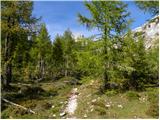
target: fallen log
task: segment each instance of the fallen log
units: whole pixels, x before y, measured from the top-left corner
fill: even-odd
[[[33,114],[36,114],[36,112],[34,112],[34,111],[30,109],[20,105],[12,102],[6,99],[2,98],[3,101],[10,104],[23,109]]]

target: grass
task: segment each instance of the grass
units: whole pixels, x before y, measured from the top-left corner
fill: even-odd
[[[1,117],[4,118],[8,118],[17,119],[21,118],[36,119],[46,119],[51,118],[49,119],[57,118],[61,118],[60,115],[60,113],[64,110],[66,103],[66,102],[68,99],[68,95],[70,92],[72,88],[72,86],[67,84],[62,81],[58,81],[54,82],[50,81],[52,82],[44,83],[40,83],[36,86],[38,86],[43,90],[43,94],[39,94],[38,97],[39,98],[33,98],[29,99],[24,96],[22,97],[18,100],[18,98],[16,98],[18,94],[18,91],[15,91],[10,94],[11,93],[6,93],[2,96],[4,96],[8,95],[9,100],[13,100],[14,102],[31,109],[37,113],[38,114],[33,114],[29,113],[24,110],[8,104],[4,103],[5,105],[4,109],[2,111]],[[31,95],[36,96],[36,92]],[[17,86],[19,87],[18,84]],[[16,86],[15,84],[14,86]]]
[[[97,81],[99,80],[92,80],[94,81],[92,84],[88,83],[84,84],[78,88],[78,90],[80,93],[79,97],[78,98],[78,107],[75,114],[77,118],[88,118],[93,119],[91,118],[100,119],[105,119],[109,118],[110,119],[119,118],[123,119],[146,118],[157,118],[156,116],[152,116],[156,114],[154,113],[153,115],[147,114],[147,112],[150,107],[151,102],[150,101],[148,96],[154,91],[154,92],[158,90],[158,88],[152,88],[142,92],[130,91],[122,93],[118,93],[118,92],[113,90],[109,91],[106,91],[105,94],[98,94],[99,92],[99,88],[101,84],[102,83]],[[155,112],[156,111],[151,109],[151,111]],[[153,95],[152,95],[152,96],[156,97]],[[158,105],[158,104],[159,103],[155,104]],[[153,107],[155,105],[154,103]]]
[[[84,84],[77,86],[79,94],[78,97],[78,105],[74,115],[76,118],[105,119],[109,118],[112,119],[121,118],[121,119],[147,118],[145,119],[152,118],[158,118],[158,88],[154,87],[155,88],[149,87],[145,89],[147,90],[142,92],[130,91],[121,93],[115,90],[108,90],[103,94],[100,93],[100,87],[102,83],[101,80],[95,80],[92,78],[85,78],[80,81]],[[20,85],[13,84],[12,86],[15,88],[13,92],[9,91],[2,95],[15,102],[28,108],[30,108],[38,114],[32,114],[28,112],[8,104],[3,103],[3,107],[1,117],[4,118],[10,118],[14,119],[18,118],[39,119],[58,119],[62,118],[59,114],[65,109],[69,95],[71,90],[74,86],[64,82],[67,79],[62,79],[58,81],[48,81],[44,83],[42,82],[37,84],[33,88],[27,87]],[[32,97],[28,96],[33,92],[32,96],[36,95],[35,87],[39,91],[38,97]],[[21,96],[24,92],[27,96]],[[19,94],[19,91],[22,90],[23,93]],[[29,95],[27,95],[28,88],[29,88]],[[63,117],[64,119],[67,115]]]

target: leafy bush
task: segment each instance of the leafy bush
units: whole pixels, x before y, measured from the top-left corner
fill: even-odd
[[[151,116],[155,118],[158,118],[159,114],[159,110],[158,97],[155,98],[157,99],[153,98],[155,99],[151,101],[149,108],[146,112],[146,114]]]
[[[98,101],[92,102],[93,105],[101,107],[105,107],[105,103],[104,100],[100,100]]]
[[[150,102],[156,101],[156,100],[159,96],[159,89],[149,88],[147,94],[149,103]]]
[[[138,99],[140,97],[137,92],[133,91],[128,91],[126,94],[127,99],[129,100]]]
[[[158,118],[159,114],[159,102],[158,97],[159,99],[159,93],[158,89],[150,88],[149,88],[147,94],[148,96],[148,100],[150,103],[148,110],[146,111],[146,115],[147,114],[155,118]]]
[[[105,108],[97,106],[96,108],[95,106],[95,111],[97,111],[99,115],[106,115],[107,112]]]
[[[106,91],[105,94],[105,95],[109,96],[113,96],[117,94],[118,92],[115,90],[108,90],[110,91]]]
[[[93,78],[92,76],[86,76],[82,77],[80,82],[83,84],[86,83],[90,82]]]

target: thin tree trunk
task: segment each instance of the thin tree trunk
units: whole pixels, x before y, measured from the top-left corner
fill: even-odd
[[[108,69],[109,71],[109,59],[108,56],[109,58],[108,53],[108,49],[109,45],[108,47],[108,43],[107,39],[108,41],[107,37],[108,39],[107,34],[107,29],[105,26],[104,33],[104,43],[105,41],[104,46],[104,56],[105,54],[104,63],[104,85],[106,86],[109,80]]]
[[[12,47],[12,42],[11,33],[10,35],[7,31],[5,39],[5,46],[4,61],[4,82],[3,83],[5,88],[8,88],[9,86],[10,81],[11,83],[12,77],[12,64],[11,53],[13,45]],[[11,17],[8,17],[8,27],[10,30],[13,25],[14,27],[14,19],[11,23]]]
[[[68,66],[69,68],[68,61],[68,56],[66,56],[66,64],[65,73],[65,77],[69,76],[68,75]]]
[[[5,61],[4,66],[4,82],[3,83],[5,88],[9,87],[9,83],[11,82],[12,76],[12,69],[11,54],[11,41],[9,40],[9,36],[7,33],[5,41],[5,48],[4,61]]]
[[[42,62],[42,71],[41,78],[43,79],[45,75],[45,64],[43,59]]]

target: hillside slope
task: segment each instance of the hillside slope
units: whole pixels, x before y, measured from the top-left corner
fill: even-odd
[[[156,16],[154,17],[147,22],[143,24],[143,25],[132,30],[133,36],[136,38],[140,36],[144,38],[145,40],[145,45],[146,49],[153,48],[151,47],[158,46],[158,43],[157,45],[159,38],[159,16]]]

